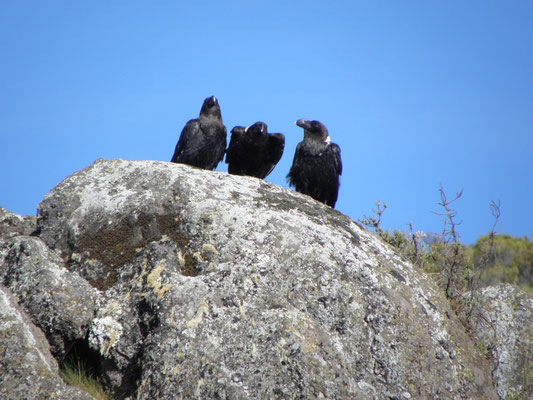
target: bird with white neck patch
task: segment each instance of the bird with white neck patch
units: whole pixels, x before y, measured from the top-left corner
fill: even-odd
[[[342,164],[340,151],[340,147],[331,141],[327,129],[324,124],[319,121],[310,121],[307,119],[299,119],[294,123],[298,126],[304,129],[304,139],[297,145],[292,165],[287,177],[290,186],[294,186],[296,191],[310,196],[315,199],[332,207],[336,204],[340,184],[339,177],[342,173]]]

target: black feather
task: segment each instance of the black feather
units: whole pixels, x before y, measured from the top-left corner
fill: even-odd
[[[231,174],[252,176],[260,178],[264,178],[270,173],[281,158],[284,148],[285,138],[283,134],[279,133],[268,134],[267,129],[267,125],[262,122],[258,122],[246,128],[239,126],[234,127],[231,132],[231,139],[226,154],[226,159],[225,161],[228,165],[228,172]]]
[[[171,162],[182,163],[205,169],[213,170],[223,158],[227,140],[226,138],[227,134],[226,128],[223,123],[219,105],[216,98],[213,96],[204,100],[201,111],[198,119],[189,120],[183,129],[174,151]]]
[[[292,166],[287,176],[289,185],[294,186],[296,191],[310,196],[315,199],[328,205],[334,207],[338,197],[338,192],[340,184],[339,177],[342,173],[342,164],[340,151],[340,147],[336,144],[330,142],[328,132],[325,126],[318,121],[309,121],[305,119],[300,119],[295,123],[304,129],[304,139],[297,145]]]

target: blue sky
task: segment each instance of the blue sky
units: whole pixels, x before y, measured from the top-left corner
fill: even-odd
[[[286,177],[303,130],[293,124],[297,118],[319,119],[328,127],[332,140],[341,146],[344,166],[337,209],[356,220],[370,214],[376,200],[388,203],[382,225],[392,229],[405,229],[409,221],[417,231],[441,232],[441,218],[430,211],[438,211],[440,183],[450,197],[464,187],[464,195],[456,204],[462,241],[470,244],[492,227],[489,202],[500,199],[502,214],[497,232],[533,237],[533,1],[412,1],[225,1],[182,2],[100,1],[0,1],[0,205],[19,214],[33,214],[44,195],[65,177],[101,158],[169,161],[181,130],[188,120],[197,117],[204,97],[216,95],[228,130],[237,125],[248,125],[259,120],[266,122],[271,132],[284,132],[286,139],[285,154],[268,180],[287,188]],[[226,172],[226,163],[217,168]]]

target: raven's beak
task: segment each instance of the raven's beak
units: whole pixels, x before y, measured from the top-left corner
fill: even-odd
[[[303,118],[296,121],[295,124],[300,127],[307,130],[310,128],[310,121],[307,119]]]

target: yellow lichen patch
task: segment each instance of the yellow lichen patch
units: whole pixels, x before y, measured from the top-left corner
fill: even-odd
[[[113,346],[116,341],[117,337],[116,332],[112,331],[109,333],[109,337],[106,337],[102,342],[100,348],[100,354],[104,356],[108,355],[109,351]]]
[[[135,283],[138,288],[140,288],[142,287],[144,283],[144,279],[147,274],[147,261],[146,259],[142,262],[141,266],[141,270],[140,274],[137,274],[136,277],[136,281]]]
[[[137,400],[141,399],[141,396],[145,389],[150,387],[150,384],[151,378],[149,377],[143,380],[142,380],[137,389]]]
[[[295,326],[292,322],[287,328],[287,330],[295,335],[300,341],[301,346],[304,353],[312,353],[316,351],[319,347],[320,343],[319,339],[315,336],[311,326],[309,322],[302,319],[298,319]]]
[[[155,293],[157,297],[158,300],[160,300],[168,291],[172,289],[174,285],[172,284],[168,284],[164,286],[159,290],[159,291]]]
[[[177,257],[178,265],[181,267],[185,266],[185,258],[180,250],[179,252],[178,250]]]
[[[209,307],[206,301],[204,299],[200,305],[197,311],[196,316],[189,321],[187,323],[187,327],[190,328],[196,328],[198,325],[202,320],[204,315],[208,313],[209,309]]]
[[[204,387],[204,379],[202,378],[200,378],[197,383],[196,390],[195,389],[195,394],[197,397],[198,398],[201,394],[201,389],[203,385]]]
[[[318,342],[315,338],[303,343],[303,352],[306,353],[312,353],[316,352],[319,347],[318,344]]]
[[[201,253],[199,252],[194,252],[192,255],[193,259],[198,263],[203,262],[204,260]]]
[[[165,269],[162,265],[158,265],[148,274],[147,279],[147,283],[150,288],[152,288],[158,300],[160,300],[168,291],[172,289],[173,285],[169,284],[162,286],[161,279],[161,272]]]
[[[162,272],[165,268],[161,265],[157,265],[148,275],[147,278],[147,282],[149,286],[153,288],[162,286],[159,280]]]
[[[275,348],[278,350],[279,356],[281,361],[283,361],[287,360],[287,353],[285,349],[285,345],[287,344],[286,340],[284,338],[280,338],[280,339],[276,344]]]
[[[206,259],[210,259],[214,256],[218,255],[219,254],[218,250],[211,244],[207,243],[203,245],[201,251],[202,256],[206,258]]]
[[[98,263],[99,263],[97,259],[91,258],[92,259],[88,259],[87,262],[89,265],[93,267],[98,265]],[[81,260],[81,257],[80,258]]]
[[[239,299],[239,309],[241,317],[245,317],[246,314],[243,306],[243,300],[241,299]]]
[[[115,301],[111,301],[102,311],[102,315],[104,316],[116,314],[120,309],[121,306],[119,302]]]
[[[183,352],[179,351],[178,351],[175,356],[177,361],[180,362],[182,362],[185,358],[185,354]]]

